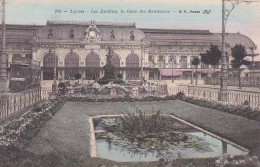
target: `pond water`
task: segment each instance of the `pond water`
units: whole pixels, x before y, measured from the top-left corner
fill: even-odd
[[[176,144],[173,149],[172,147],[167,150],[151,150],[145,151],[141,149],[132,148],[130,147],[126,147],[118,143],[96,135],[96,139],[97,157],[101,158],[121,162],[140,162],[157,161],[161,158],[180,158],[184,159],[195,158],[211,158],[218,157],[226,153],[233,156],[238,155],[244,155],[248,153],[222,141],[197,130],[188,126],[177,121],[173,120],[174,121],[172,129],[180,133],[184,133],[186,135],[195,138],[197,142],[198,140],[204,149],[202,150],[195,148],[185,148],[180,144]],[[98,123],[99,124],[95,124],[95,130],[99,130],[103,129],[102,124]]]

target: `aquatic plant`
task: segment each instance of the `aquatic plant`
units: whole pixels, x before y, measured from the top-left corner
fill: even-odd
[[[185,133],[177,132],[172,129],[173,121],[162,115],[161,115],[159,109],[157,112],[150,114],[145,113],[145,112],[137,107],[135,111],[125,113],[121,118],[113,118],[103,119],[101,125],[107,130],[108,134],[102,138],[108,139],[119,144],[128,147],[129,145],[139,151],[142,150],[163,150],[174,149],[178,145],[183,148],[194,148],[194,149],[203,151],[208,148],[195,137],[190,135],[186,135]]]
[[[169,122],[165,117],[161,116],[159,109],[156,113],[152,114],[148,114],[141,110],[142,109],[137,109],[137,111],[135,112],[129,112],[125,113],[124,117],[122,117],[123,123],[123,128],[128,132],[130,132],[134,134],[149,133],[155,133],[163,131],[169,128]]]

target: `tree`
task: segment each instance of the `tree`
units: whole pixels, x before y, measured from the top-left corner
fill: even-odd
[[[104,79],[109,80],[115,79],[116,77],[115,73],[116,69],[114,65],[110,63],[109,63],[107,64],[103,67],[103,68],[105,72],[104,75]]]
[[[78,84],[79,83],[79,79],[81,79],[81,77],[82,77],[80,73],[76,73],[74,76],[74,78],[78,80]]]
[[[215,74],[215,66],[218,65],[221,58],[222,53],[221,52],[221,51],[218,46],[219,45],[212,45],[211,43],[209,50],[206,51],[206,53],[202,53],[200,54],[201,58],[201,60],[204,64],[213,66],[214,72]]]
[[[240,44],[236,44],[232,49],[231,47],[231,54],[233,58],[231,61],[231,66],[232,68],[237,70],[238,72],[238,73],[239,87],[241,90],[241,76],[240,78],[241,72],[242,70],[240,69],[241,65],[249,65],[250,63],[250,62],[244,59],[247,55],[247,53],[245,47]]]
[[[197,70],[198,66],[200,63],[200,59],[197,57],[195,57],[192,61],[192,66],[193,64],[196,68],[196,73],[195,71],[196,75],[196,86],[198,83],[198,77]]]
[[[220,49],[219,49],[218,45],[212,45],[211,43],[209,50],[206,51],[206,53],[202,53],[200,54],[201,58],[201,60],[204,64],[209,65],[211,65],[213,68],[215,74],[215,67],[218,63],[219,65],[219,62],[221,58],[222,54]],[[214,85],[215,87],[215,83],[214,81]]]

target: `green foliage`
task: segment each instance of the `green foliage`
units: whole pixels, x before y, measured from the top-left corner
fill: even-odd
[[[118,79],[122,79],[123,77],[124,76],[120,73],[118,73],[117,76]]]
[[[231,64],[232,68],[240,68],[241,65],[249,65],[250,62],[246,60],[243,59],[246,57],[247,53],[245,47],[240,44],[238,46],[237,44],[232,48],[231,49],[231,53],[233,54],[231,54],[233,58],[233,60],[231,60]]]
[[[99,84],[107,84],[111,81],[108,79],[106,79],[102,78],[97,81]]]
[[[166,129],[168,129],[169,123],[169,121],[164,117],[160,115],[160,111],[156,111],[158,112],[155,114],[149,115],[143,112],[143,111],[139,109],[138,108],[136,112],[127,112],[123,118],[123,129],[133,134],[150,133],[157,133],[162,131]]]
[[[236,44],[232,49],[231,47],[231,51],[233,59],[232,61],[231,59],[231,64],[232,68],[237,69],[238,73],[237,72],[238,76],[237,74],[239,81],[239,88],[241,88],[241,77],[240,79],[241,71],[240,66],[243,65],[249,65],[250,63],[249,61],[245,60],[245,58],[247,54],[245,47],[240,44]]]
[[[164,101],[171,100],[175,100],[178,98],[175,96],[167,96],[163,98],[162,97],[150,96],[146,96],[148,97],[140,98],[141,99],[127,97],[123,97],[108,99],[96,99],[85,97],[72,97],[66,98],[66,101],[81,102],[92,102],[96,101],[101,102],[126,102],[143,101]]]
[[[103,68],[105,72],[104,77],[98,80],[97,82],[100,84],[107,84],[112,81],[116,81],[118,82],[120,81],[116,79],[115,72],[116,69],[114,65],[109,62],[108,61],[108,65],[107,63]]]
[[[211,64],[210,63],[210,60],[208,55],[206,53],[202,53],[200,54],[201,58],[201,62],[207,65]]]
[[[122,84],[125,82],[123,80],[119,79],[106,79],[102,78],[97,81],[99,84],[107,84],[112,81],[116,84]]]
[[[185,96],[186,95],[182,92],[178,92],[176,96],[178,99],[183,99]]]
[[[207,52],[205,53],[200,54],[201,58],[201,61],[205,64],[211,65],[213,66],[218,64],[221,58],[222,53],[221,52],[221,51],[218,46],[219,45],[212,45],[211,43],[209,50],[205,51]]]
[[[208,101],[203,99],[197,99],[190,97],[187,97],[180,99],[183,100],[189,103],[204,107],[218,110],[232,114],[242,116],[251,119],[260,121],[260,112],[257,110],[252,109],[248,107],[248,105],[241,106],[225,105],[215,102]],[[244,102],[247,103],[249,102]]]
[[[107,64],[103,67],[103,68],[105,72],[104,76],[104,80],[109,80],[116,79],[115,75],[115,71],[116,69],[114,65],[110,63],[109,63]]]
[[[65,89],[66,87],[65,83],[63,82],[59,82],[58,87],[61,89]]]
[[[200,63],[200,59],[197,57],[195,57],[192,61],[192,65],[196,66],[197,67]]]
[[[42,106],[40,106],[36,104],[34,104],[33,109],[34,112],[38,112],[42,111]]]
[[[80,77],[82,77],[80,73],[78,73],[74,75],[74,78],[78,80],[82,78]]]
[[[123,84],[125,82],[121,79],[114,79],[116,80],[111,80],[116,84]]]

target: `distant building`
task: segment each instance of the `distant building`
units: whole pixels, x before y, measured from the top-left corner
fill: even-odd
[[[57,79],[72,79],[75,74],[80,72],[85,79],[97,79],[103,76],[103,72],[102,68],[106,63],[106,57],[109,47],[113,50],[112,62],[117,68],[117,73],[121,73],[126,80],[139,80],[143,74],[145,79],[170,79],[172,75],[176,78],[189,78],[191,71],[191,61],[194,57],[198,57],[208,49],[211,44],[216,44],[221,47],[221,33],[212,33],[208,30],[195,30],[151,29],[141,29],[136,27],[134,23],[101,22],[89,21],[85,22],[67,21],[47,21],[47,25],[6,25],[7,29],[7,36],[6,45],[8,57],[8,68],[14,61],[18,61],[24,57],[31,57],[40,62],[41,70],[41,80],[53,80],[53,75],[54,67],[57,66]],[[254,42],[246,36],[238,33],[227,33],[226,38],[227,54],[231,54],[230,48],[237,44],[241,44],[248,48],[255,47]],[[207,73],[207,66],[200,63],[198,71],[202,73]]]

